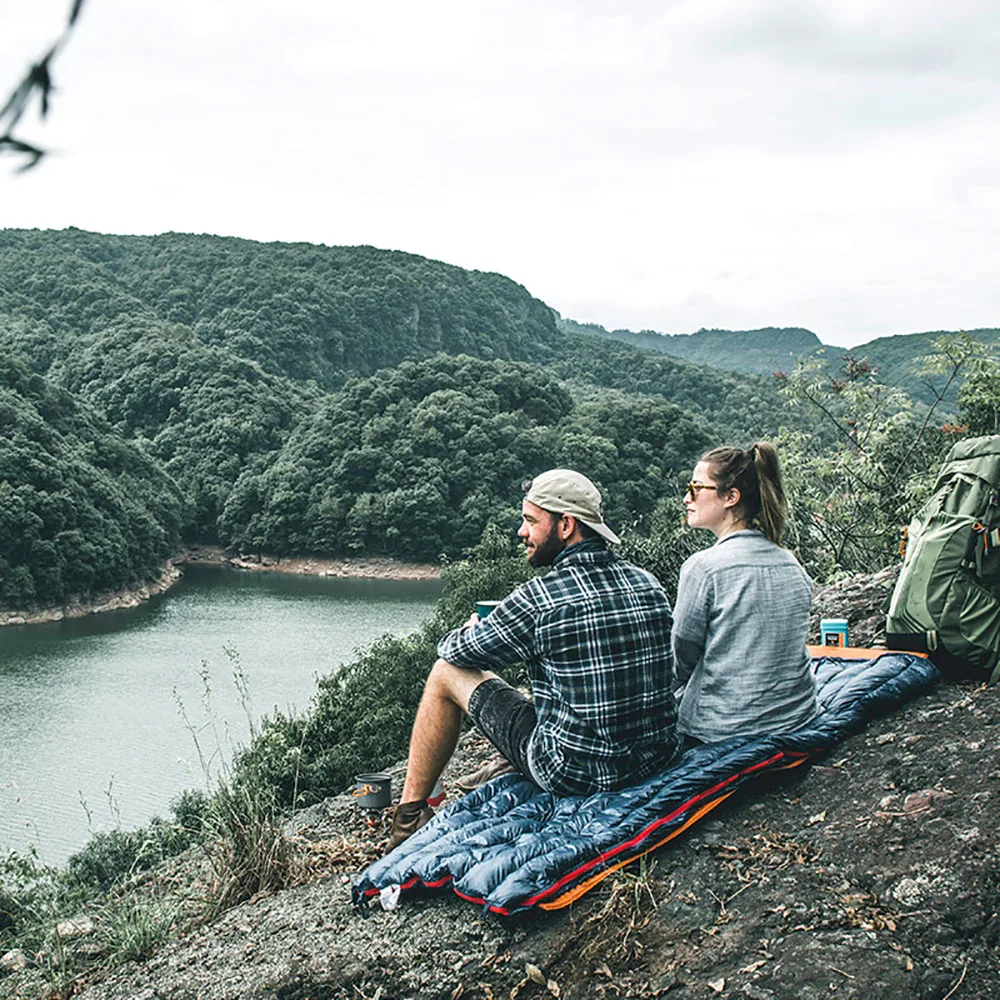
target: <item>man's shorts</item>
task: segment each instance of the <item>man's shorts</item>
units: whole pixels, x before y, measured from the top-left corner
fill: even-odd
[[[520,772],[530,778],[532,774],[528,761],[528,746],[536,725],[536,714],[533,704],[529,698],[499,678],[489,678],[474,689],[470,697],[468,708],[469,716],[500,753]]]

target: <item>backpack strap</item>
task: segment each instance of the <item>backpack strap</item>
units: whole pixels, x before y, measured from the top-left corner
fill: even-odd
[[[928,630],[926,631],[909,633],[891,632],[886,632],[886,645],[888,649],[911,652],[930,653],[935,651],[940,647],[938,630]]]
[[[1000,550],[1000,527],[989,528],[989,522],[977,521],[972,525],[972,532],[966,554],[966,562],[971,569],[973,565],[979,578],[983,576],[983,559]],[[977,545],[976,536],[982,536],[982,546]]]

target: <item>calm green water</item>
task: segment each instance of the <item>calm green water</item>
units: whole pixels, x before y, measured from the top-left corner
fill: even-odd
[[[166,815],[170,799],[187,787],[204,787],[205,779],[195,740],[215,767],[249,736],[250,721],[275,710],[304,710],[316,691],[316,679],[352,657],[353,651],[388,630],[399,635],[415,629],[428,615],[441,589],[437,582],[333,579],[189,567],[180,585],[141,608],[48,625],[0,628],[0,848],[34,845],[45,862],[61,863],[85,842],[92,830],[143,825],[155,814]],[[248,680],[249,706],[236,687],[233,669],[236,661]],[[373,769],[390,762],[372,761]]]

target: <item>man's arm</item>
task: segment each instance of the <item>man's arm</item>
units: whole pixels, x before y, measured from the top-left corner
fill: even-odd
[[[473,624],[471,618],[469,623],[447,634],[438,644],[438,657],[458,667],[487,670],[523,662],[530,658],[534,647],[534,637],[537,609],[526,587],[520,587],[499,604],[487,617]]]

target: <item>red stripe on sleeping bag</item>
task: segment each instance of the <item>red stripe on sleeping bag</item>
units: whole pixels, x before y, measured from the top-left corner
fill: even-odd
[[[418,883],[428,888],[439,888],[447,884],[454,877],[450,874],[442,878],[429,882],[421,880],[418,876],[414,876],[409,879],[400,886],[401,891],[409,890],[418,884]],[[363,891],[362,895],[369,898],[380,894],[381,890],[377,888],[373,887]]]
[[[521,902],[517,908],[533,906],[565,885],[600,864],[646,839],[651,833],[661,826],[672,821],[678,816],[707,798],[711,797],[741,778],[772,766],[782,760],[794,757],[800,759],[807,757],[808,753],[788,753],[780,751],[769,759],[750,766],[732,775],[710,788],[703,791],[678,807],[673,812],[655,821],[628,841],[607,850],[565,875],[551,886]],[[496,912],[509,915],[511,909],[490,907]]]

